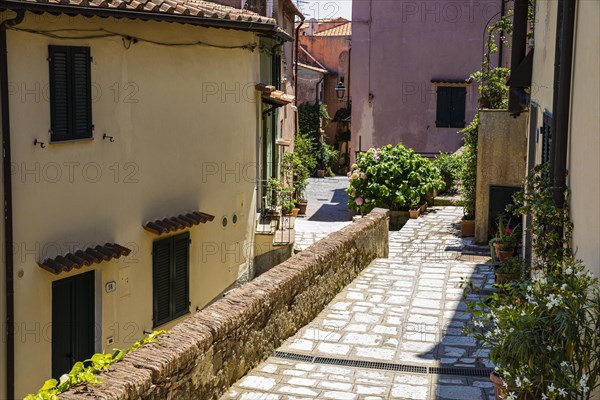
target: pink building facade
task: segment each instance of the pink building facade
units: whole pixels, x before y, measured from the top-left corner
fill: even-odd
[[[470,122],[477,110],[477,85],[465,82],[471,73],[481,68],[483,45],[487,25],[498,20],[503,13],[502,0],[464,0],[460,1],[438,0],[362,0],[353,2],[352,63],[352,140],[355,151],[399,143],[430,156],[440,151],[454,152],[462,145],[460,129]],[[503,48],[503,65],[507,65],[509,49]],[[500,57],[494,54],[493,63],[497,63]]]

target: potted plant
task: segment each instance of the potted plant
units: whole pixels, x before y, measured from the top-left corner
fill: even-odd
[[[512,228],[510,226],[509,220],[505,220],[505,216],[500,213],[497,219],[497,226],[495,236],[489,241],[490,248],[494,247],[495,255],[501,263],[506,263],[510,258],[514,256],[521,237],[518,224]]]
[[[582,263],[570,257],[561,263],[560,267],[548,272],[544,277],[504,285],[505,290],[479,301],[467,302],[467,311],[473,315],[467,330],[482,344],[490,349],[490,358],[497,368],[491,378],[495,385],[496,398],[515,399],[558,399],[566,398],[589,399],[592,391],[600,385],[600,331],[597,326],[600,319],[600,281],[587,271]]]
[[[349,208],[362,215],[369,213],[375,207],[390,209],[390,230],[399,230],[409,218],[409,209],[414,208],[419,208],[428,193],[432,193],[440,188],[442,184],[438,169],[427,159],[401,145],[394,146],[388,145],[379,148],[372,148],[358,156],[356,163],[352,165],[348,176],[350,184],[347,190]]]
[[[473,236],[475,232],[476,198],[477,155],[478,130],[479,122],[477,113],[471,123],[460,132],[464,134],[463,140],[465,144],[458,172],[460,184],[458,190],[460,194],[458,205],[463,207],[463,211],[464,215],[460,223],[462,237]]]
[[[417,205],[413,205],[409,211],[409,217],[412,219],[416,219],[418,218],[420,214],[420,210],[418,206]]]
[[[282,209],[283,215],[290,216],[288,215],[292,215],[292,213],[295,207],[294,206],[294,202],[290,199],[288,199],[283,202]]]
[[[521,278],[525,269],[525,263],[521,258],[517,257],[511,257],[505,262],[500,265],[495,271],[496,284],[503,285],[517,280]]]

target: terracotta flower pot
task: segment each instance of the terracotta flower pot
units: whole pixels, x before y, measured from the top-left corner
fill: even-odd
[[[418,209],[414,210],[409,210],[409,215],[411,219],[416,219],[418,218],[420,214],[420,210]]]
[[[419,210],[421,214],[424,213],[427,209],[427,202],[425,202],[420,206]]]
[[[325,170],[317,170],[317,177],[320,178],[324,178],[325,176]]]
[[[462,219],[460,222],[461,232],[461,236],[463,237],[467,237],[474,236],[475,228],[475,222],[474,220],[470,220]]]
[[[298,208],[294,208],[292,211],[292,215],[293,217],[297,217],[299,213],[300,209]]]
[[[297,202],[296,205],[299,210],[299,212],[297,212],[301,215],[305,215],[306,214],[307,202]]]
[[[510,246],[508,247],[503,245],[499,243],[494,243],[493,245],[495,252],[496,256],[501,263],[506,263],[509,259],[513,257],[515,252],[516,246]]]

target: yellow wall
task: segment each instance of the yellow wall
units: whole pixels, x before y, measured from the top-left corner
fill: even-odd
[[[571,107],[569,161],[568,165],[569,175],[569,185],[572,191],[571,202],[571,211],[574,224],[573,243],[577,258],[582,258],[590,270],[600,277],[600,97],[600,2],[593,0],[583,0],[578,2],[578,8],[576,16],[576,24]]]
[[[598,52],[600,45],[600,2],[593,0],[580,0],[578,4],[576,19],[575,40],[573,58],[573,69],[568,159],[568,184],[571,190],[570,206],[572,219],[574,224],[573,245],[577,258],[583,259],[588,268],[600,277],[600,110],[600,101],[598,95],[600,91],[600,56]],[[538,120],[538,127],[542,125],[543,111],[552,112],[557,3],[552,1],[538,1],[536,12],[535,49],[532,83],[532,101],[539,103]],[[542,142],[541,136],[536,149],[536,162],[540,163]]]
[[[253,86],[259,79],[259,51],[221,49],[205,46],[164,46],[139,42],[126,49],[120,37],[78,40],[62,40],[20,31],[8,31],[14,173],[15,271],[24,274],[15,280],[16,301],[16,395],[21,396],[36,389],[51,375],[51,281],[92,269],[85,266],[82,270],[55,276],[37,266],[39,260],[91,244],[116,242],[134,250],[128,258],[96,265],[97,293],[103,299],[97,310],[97,324],[102,334],[96,350],[108,351],[129,346],[152,328],[152,243],[158,237],[142,229],[143,222],[197,209],[216,216],[215,221],[191,228],[190,294],[191,312],[202,307],[246,272],[252,249],[255,213],[255,163],[259,108]],[[94,141],[49,145],[50,111],[48,96],[48,44],[91,46],[92,61]],[[28,14],[19,28],[39,30],[59,29],[104,29],[163,42],[183,42],[202,41],[222,45],[243,45],[259,41],[252,33],[155,22],[56,16],[37,16]],[[117,291],[107,294],[103,286],[110,281],[117,281]],[[102,133],[115,136],[115,143],[102,140]],[[32,145],[35,138],[47,144],[45,149]],[[106,345],[107,336],[115,336],[115,344]],[[222,216],[229,218],[227,228],[221,225]],[[231,223],[234,212],[239,216],[237,224]]]

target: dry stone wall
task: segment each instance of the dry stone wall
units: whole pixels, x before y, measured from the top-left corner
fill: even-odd
[[[324,239],[241,287],[179,324],[157,342],[146,345],[128,355],[125,359],[100,375],[102,384],[76,388],[61,395],[61,399],[69,400],[96,399],[135,400],[196,399],[206,400],[217,399],[230,386],[252,368],[272,354],[281,343],[315,318],[321,310],[375,258],[388,257],[388,210],[376,209],[365,217]]]

